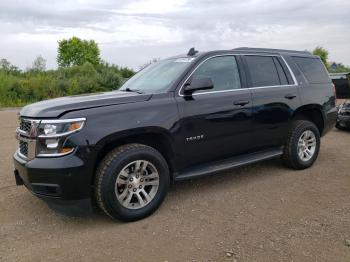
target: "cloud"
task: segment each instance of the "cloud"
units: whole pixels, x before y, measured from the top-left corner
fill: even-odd
[[[350,53],[349,47],[350,37],[347,32],[350,25],[350,2],[346,0],[336,0],[332,1],[282,0],[267,1],[253,0],[238,1],[234,0],[200,1],[171,0],[166,1],[160,0],[126,1],[116,0],[86,1],[50,0],[46,1],[30,0],[25,1],[13,0],[1,0],[0,5],[0,30],[2,37],[0,44],[0,57],[4,57],[23,68],[31,64],[35,57],[40,54],[47,58],[49,67],[56,67],[56,55],[57,41],[74,35],[83,38],[96,40],[100,45],[102,57],[107,61],[136,68],[153,57],[164,57],[186,52],[188,48],[195,46],[198,50],[229,49],[240,46],[283,48],[303,50],[310,50],[319,45],[323,46],[330,51],[330,59],[350,65]]]

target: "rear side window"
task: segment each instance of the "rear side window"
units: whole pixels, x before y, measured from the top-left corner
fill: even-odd
[[[248,68],[250,74],[251,84],[252,87],[273,86],[281,85],[280,80],[277,69],[274,62],[273,57],[267,56],[260,56],[248,55],[250,56],[245,56],[245,58]]]
[[[317,58],[301,57],[293,57],[294,60],[308,81],[309,83],[313,84],[326,83],[330,83],[330,79],[328,74],[321,60]]]

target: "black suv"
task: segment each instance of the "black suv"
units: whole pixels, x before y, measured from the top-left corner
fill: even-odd
[[[320,147],[320,137],[328,132],[335,124],[337,116],[334,87],[324,66],[319,58],[307,52],[269,49],[238,48],[233,50],[215,51],[199,53],[192,48],[187,54],[169,58],[148,66],[126,82],[119,91],[61,98],[40,102],[24,107],[20,113],[20,126],[17,130],[19,148],[14,156],[16,184],[24,184],[32,193],[48,202],[50,206],[72,214],[78,211],[91,211],[95,203],[110,217],[128,221],[144,218],[156,210],[166,196],[170,182],[193,178],[267,159],[281,157],[288,167],[302,169],[310,167],[317,158]]]

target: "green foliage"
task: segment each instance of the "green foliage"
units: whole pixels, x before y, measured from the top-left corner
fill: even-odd
[[[343,63],[330,62],[328,61],[329,51],[324,48],[320,46],[317,46],[313,51],[312,53],[315,55],[319,56],[325,65],[329,73],[339,73],[350,72],[350,67],[348,67],[342,64]]]
[[[64,39],[58,42],[58,52],[57,61],[59,66],[62,67],[78,66],[82,65],[87,62],[91,63],[93,65],[98,65],[100,62],[100,52],[99,48],[97,44],[94,40],[82,40],[76,37],[73,37],[69,39]]]
[[[135,74],[133,70],[121,67],[101,61],[99,48],[96,42],[92,40],[82,40],[76,37],[69,39],[64,39],[59,42],[57,61],[60,67],[56,70],[46,70],[46,61],[43,57],[39,56],[35,59],[31,67],[25,72],[20,71],[17,67],[13,66],[7,59],[0,59],[0,107],[5,106],[21,106],[30,103],[47,99],[69,95],[117,90],[126,80]]]
[[[6,59],[0,59],[0,70],[7,73],[15,74],[19,74],[20,72],[21,71],[17,67],[13,65]]]
[[[350,67],[348,67],[346,66],[341,63],[337,63],[333,62],[335,63],[330,64],[329,63],[327,68],[330,73],[346,73],[350,72]]]
[[[46,70],[46,61],[42,56],[38,56],[34,61],[31,68],[29,70],[37,72],[42,72]]]
[[[319,56],[325,65],[327,65],[328,58],[329,52],[324,48],[320,46],[317,46],[313,51],[312,53],[315,55]]]
[[[31,69],[26,72],[16,72],[18,71],[9,72],[8,70],[0,69],[0,107],[9,106],[20,106],[42,100],[63,96],[106,91],[117,90],[125,80],[126,76],[129,77],[135,72],[127,68],[120,68],[114,65],[109,65],[106,63],[95,66],[87,62],[80,66],[74,66],[66,68],[60,68],[56,70],[40,71]]]

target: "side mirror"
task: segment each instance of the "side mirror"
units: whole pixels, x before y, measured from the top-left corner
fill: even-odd
[[[205,90],[212,89],[214,86],[212,81],[211,78],[207,77],[203,78],[191,79],[193,80],[189,83],[186,83],[184,87],[184,93],[188,95],[192,94],[195,91],[201,90]]]

